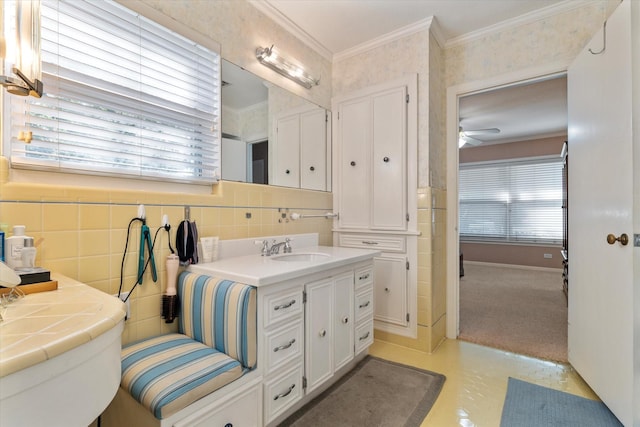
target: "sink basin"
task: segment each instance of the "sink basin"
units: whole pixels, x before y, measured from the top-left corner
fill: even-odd
[[[275,261],[290,262],[316,262],[326,260],[331,257],[329,254],[321,253],[291,253],[289,254],[285,254],[274,256],[271,259]]]

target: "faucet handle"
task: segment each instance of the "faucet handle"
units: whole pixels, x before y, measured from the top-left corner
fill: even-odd
[[[264,256],[269,256],[270,254],[270,249],[268,240],[264,239],[266,240],[256,240],[255,239],[254,244],[257,245],[261,244],[262,246],[261,251],[261,255]]]
[[[285,241],[284,249],[284,253],[290,253],[292,252],[292,248],[290,243],[292,239],[288,238],[286,238]]]

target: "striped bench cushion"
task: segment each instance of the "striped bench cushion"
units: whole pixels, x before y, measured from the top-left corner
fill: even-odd
[[[152,338],[126,346],[122,349],[122,374],[121,387],[128,391],[132,397],[148,409],[158,419],[165,418],[242,376],[245,371],[238,361],[219,351],[181,334],[173,333]]]
[[[255,367],[257,357],[256,288],[245,284],[189,272],[184,272],[179,275],[178,286],[178,292],[181,308],[179,319],[179,331],[206,345],[214,348],[237,360],[246,368],[251,369]]]

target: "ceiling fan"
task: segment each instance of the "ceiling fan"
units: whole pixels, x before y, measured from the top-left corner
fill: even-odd
[[[461,125],[459,128],[459,148],[462,148],[464,145],[469,144],[475,146],[480,145],[483,141],[472,137],[474,136],[479,136],[487,134],[495,134],[500,133],[500,129],[496,128],[492,128],[469,130],[464,130]]]

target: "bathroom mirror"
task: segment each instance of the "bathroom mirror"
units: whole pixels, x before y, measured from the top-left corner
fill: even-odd
[[[222,60],[222,109],[221,176],[222,180],[330,191],[330,116],[327,110],[260,78],[228,61]]]

